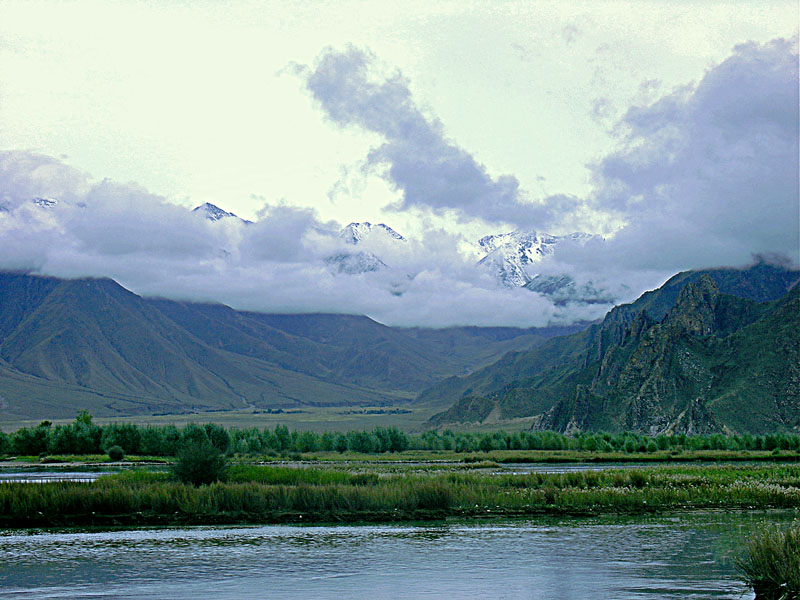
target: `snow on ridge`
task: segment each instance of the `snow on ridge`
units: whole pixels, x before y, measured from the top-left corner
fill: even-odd
[[[386,233],[394,239],[401,241],[407,241],[405,238],[390,227],[382,223],[377,224],[373,224],[369,222],[352,222],[345,227],[340,231],[339,236],[344,239],[347,243],[355,245],[362,241],[374,231],[381,231]]]
[[[584,243],[595,236],[591,234],[576,232],[561,236],[531,231],[516,230],[511,232],[484,236],[476,242],[477,250],[485,255],[479,260],[478,264],[492,270],[499,281],[508,287],[526,287],[540,275],[530,268],[547,256],[553,255],[558,244],[565,242]]]
[[[248,220],[240,218],[236,214],[227,211],[209,202],[205,202],[205,203],[193,209],[192,212],[198,212],[203,213],[206,218],[211,221],[216,222],[222,219],[233,218],[237,219],[243,223],[247,224],[251,224],[252,222]]]

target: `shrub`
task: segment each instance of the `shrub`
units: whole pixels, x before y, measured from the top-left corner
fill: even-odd
[[[124,459],[125,455],[123,448],[118,445],[113,445],[108,450],[108,456],[111,461],[120,461]]]
[[[179,451],[172,471],[179,481],[197,486],[214,482],[225,478],[227,467],[227,461],[221,452],[207,441],[199,443],[188,443]]]
[[[757,598],[765,600],[791,600],[800,598],[800,524],[796,520],[786,531],[776,527],[765,526],[749,541],[743,557],[736,560],[742,579],[753,589]]]

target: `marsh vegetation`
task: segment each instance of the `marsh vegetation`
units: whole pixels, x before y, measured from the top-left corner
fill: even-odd
[[[641,469],[536,473],[517,475],[449,468],[409,469],[385,469],[382,465],[360,466],[355,469],[333,465],[327,468],[300,468],[242,465],[231,467],[223,481],[197,486],[183,483],[169,472],[133,471],[102,477],[93,483],[61,482],[35,485],[20,483],[0,483],[0,527],[91,525],[248,523],[359,521],[390,521],[507,516],[623,514],[653,513],[678,510],[800,508],[800,465],[770,465],[757,466],[659,466]]]
[[[788,527],[781,527],[777,525],[765,525],[751,537],[747,545],[744,555],[736,562],[745,582],[754,590],[757,600],[797,600],[800,596],[800,523],[796,520]]]

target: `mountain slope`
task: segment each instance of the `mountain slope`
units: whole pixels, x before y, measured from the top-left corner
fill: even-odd
[[[257,407],[363,404],[383,405],[405,400],[441,378],[491,363],[509,349],[527,349],[558,333],[558,330],[495,328],[484,335],[474,333],[478,328],[452,328],[448,330],[406,330],[386,327],[366,317],[342,315],[269,315],[237,311],[225,306],[142,299],[109,280],[68,280],[0,273],[0,413],[28,418],[72,416],[77,408],[90,408],[97,416]]]
[[[155,308],[110,280],[39,281],[23,282],[16,276],[3,275],[0,288],[30,291],[31,302],[28,306],[4,296],[0,309],[0,319],[5,331],[0,346],[0,354],[6,375],[0,381],[0,392],[10,413],[24,412],[25,388],[60,384],[63,390],[54,396],[54,411],[73,414],[75,406],[60,411],[60,403],[71,398],[75,389],[112,399],[105,408],[114,413],[227,409],[248,406],[288,406],[323,401],[330,405],[358,402],[384,403],[392,399],[384,394],[350,385],[334,384],[260,360],[211,347],[176,324]]]
[[[496,363],[464,379],[452,378],[420,394],[420,400],[451,407],[431,420],[433,425],[464,421],[473,412],[477,396],[491,401],[494,413],[506,419],[532,416],[535,427],[570,431],[588,429],[658,431],[767,431],[771,428],[788,429],[800,427],[800,409],[797,405],[797,352],[798,311],[791,311],[793,293],[777,303],[760,303],[755,300],[768,300],[785,291],[797,278],[797,272],[762,264],[743,270],[722,269],[678,274],[656,291],[645,294],[633,304],[614,308],[601,323],[576,334],[550,340],[526,353],[511,353]],[[723,288],[750,299],[720,293],[718,286]],[[766,353],[766,348],[783,348],[778,352]],[[763,346],[763,353],[752,350]]]

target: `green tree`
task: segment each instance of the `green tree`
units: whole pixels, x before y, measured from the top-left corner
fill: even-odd
[[[110,460],[115,462],[123,460],[125,456],[124,450],[119,446],[113,446],[108,449],[108,455]]]
[[[275,442],[277,447],[275,449],[279,451],[285,451],[290,449],[291,445],[291,435],[288,429],[285,425],[278,425],[275,427],[274,434]]]
[[[181,445],[194,444],[199,444],[210,443],[205,428],[195,423],[187,423],[181,431]]]
[[[209,442],[207,441],[202,443],[190,442],[183,446],[176,457],[176,461],[173,466],[173,472],[179,481],[197,486],[212,483],[225,478],[227,470],[227,462],[223,454]]]
[[[12,452],[19,455],[38,455],[47,451],[50,431],[50,421],[45,421],[34,428],[22,428],[13,433],[11,440]]]
[[[205,431],[210,443],[222,453],[226,453],[230,444],[230,436],[227,430],[218,424],[209,423],[205,425]]]
[[[126,454],[140,454],[141,436],[139,428],[135,424],[123,423],[113,423],[103,427],[101,442],[101,446],[106,449],[116,445],[122,447]]]

